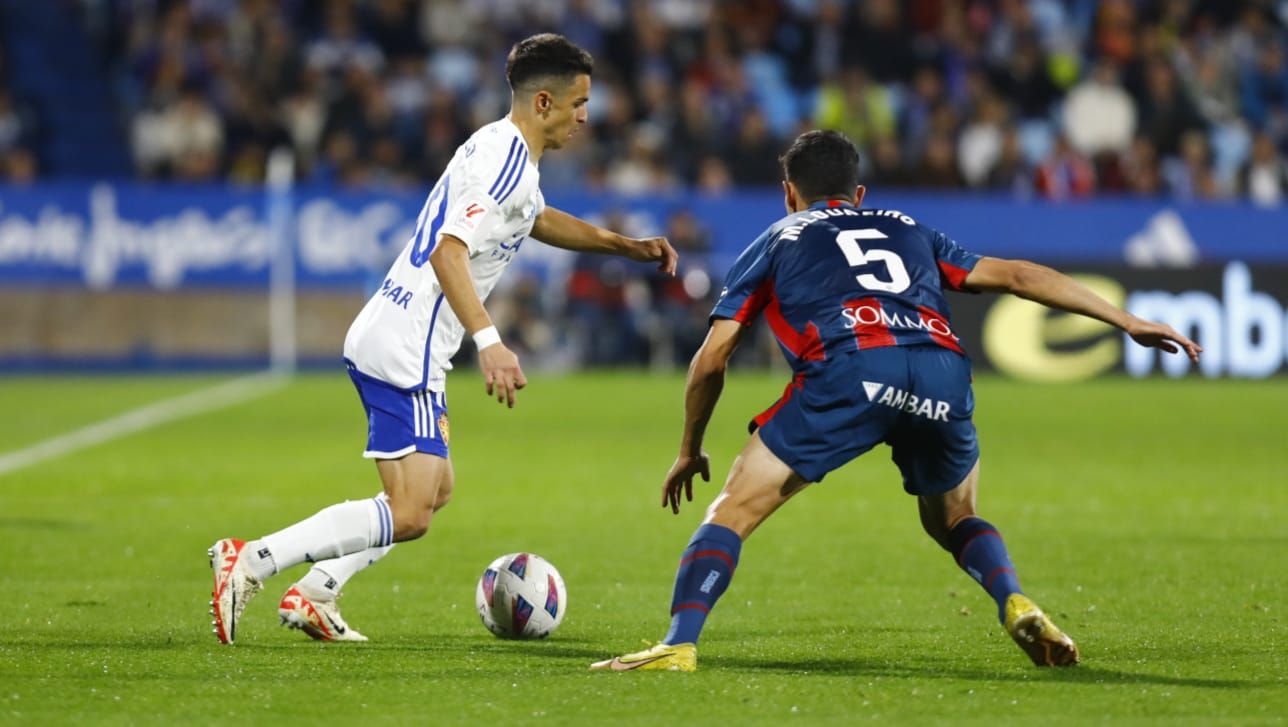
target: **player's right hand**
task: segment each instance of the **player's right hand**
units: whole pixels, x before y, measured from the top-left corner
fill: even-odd
[[[682,489],[687,500],[692,502],[692,482],[695,475],[701,475],[703,481],[710,482],[709,457],[704,451],[696,456],[680,455],[672,466],[666,478],[663,489],[662,507],[670,506],[674,514],[678,514],[680,506],[680,493]]]
[[[527,381],[520,367],[517,356],[502,343],[495,343],[479,351],[479,360],[486,384],[486,391],[489,396],[495,396],[499,402],[506,403],[509,408],[514,408],[516,391],[526,386]]]
[[[1137,318],[1126,327],[1126,333],[1140,345],[1148,347],[1158,348],[1169,353],[1178,353],[1178,345],[1196,365],[1203,348],[1181,334],[1168,325]]]
[[[632,240],[633,244],[628,249],[627,256],[631,259],[643,262],[656,262],[658,266],[657,271],[675,277],[678,261],[678,254],[665,236]]]

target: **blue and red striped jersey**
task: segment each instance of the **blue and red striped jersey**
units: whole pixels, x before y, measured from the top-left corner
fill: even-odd
[[[799,372],[838,353],[882,347],[933,344],[964,354],[952,327],[944,289],[958,290],[981,256],[966,251],[942,233],[921,225],[899,211],[860,208],[832,201],[820,203],[775,222],[740,255],[726,278],[726,285],[711,317],[733,319],[749,326],[762,311],[794,370]]]

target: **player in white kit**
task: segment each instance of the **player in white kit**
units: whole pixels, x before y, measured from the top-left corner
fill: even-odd
[[[384,491],[375,498],[335,504],[302,521],[257,540],[221,539],[209,551],[215,581],[211,604],[215,634],[222,643],[233,644],[241,611],[266,578],[301,561],[315,563],[309,572],[286,591],[278,606],[281,621],[319,640],[367,640],[342,620],[335,600],[347,580],[388,553],[394,543],[418,538],[426,532],[433,514],[449,502],[454,482],[449,455],[445,376],[466,332],[473,335],[488,393],[513,408],[516,391],[527,384],[516,355],[504,345],[482,304],[527,236],[561,248],[613,254],[658,264],[661,270],[674,275],[677,255],[665,238],[631,239],[589,224],[545,204],[539,188],[538,161],[544,151],[562,147],[585,121],[593,62],[589,54],[557,34],[541,34],[516,43],[507,60],[507,77],[513,93],[510,114],[478,130],[459,148],[427,198],[410,241],[348,331],[344,346],[345,361],[366,412],[369,428],[365,457],[375,460]]]

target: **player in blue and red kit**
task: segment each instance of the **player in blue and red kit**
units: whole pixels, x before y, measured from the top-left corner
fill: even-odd
[[[996,602],[1002,626],[1039,667],[1077,664],[1078,647],[1023,592],[998,529],[975,514],[980,452],[972,419],[974,404],[969,363],[952,328],[944,290],[1008,292],[1048,306],[1092,317],[1120,328],[1140,344],[1196,358],[1202,349],[1168,326],[1145,321],[1115,307],[1065,275],[1032,262],[980,257],[898,211],[859,209],[865,189],[858,185],[858,152],[847,138],[837,132],[813,131],[801,135],[783,156],[787,216],[772,226],[741,255],[714,310],[708,337],[692,361],[686,386],[685,425],[680,454],[664,481],[663,504],[679,512],[681,492],[691,501],[694,476],[709,480],[709,463],[701,442],[720,394],[727,363],[748,325],[763,314],[795,373],[781,398],[751,423],[752,435],[682,556],[675,583],[670,630],[658,646],[591,665],[598,669],[695,670],[697,639],[711,608],[730,583],[743,541],[781,505],[805,487],[881,443],[889,444],[907,492],[917,497],[923,527]]]

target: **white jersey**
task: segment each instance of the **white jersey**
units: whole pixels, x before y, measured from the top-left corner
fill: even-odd
[[[361,373],[408,391],[427,389],[443,392],[446,374],[465,334],[463,325],[447,303],[428,257],[444,233],[453,235],[468,245],[470,275],[481,301],[485,300],[533,227],[536,217],[544,208],[536,162],[531,159],[519,129],[506,117],[478,129],[455,153],[420,212],[415,232],[389,271],[382,284],[351,325],[344,342],[344,358]]]

